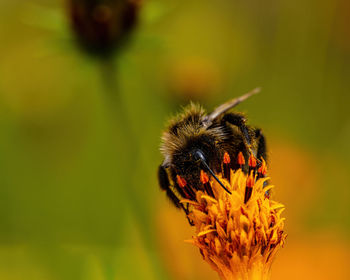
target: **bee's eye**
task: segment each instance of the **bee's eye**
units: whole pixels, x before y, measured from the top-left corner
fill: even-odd
[[[202,161],[206,162],[206,160],[204,154],[201,150],[197,149],[192,152],[193,158],[197,161]]]

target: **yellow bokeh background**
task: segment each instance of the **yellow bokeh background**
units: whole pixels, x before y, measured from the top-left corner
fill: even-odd
[[[250,124],[262,128],[267,138],[271,182],[275,185],[273,198],[285,204],[287,243],[278,255],[272,269],[272,279],[350,279],[349,259],[350,239],[350,165],[348,159],[350,155],[350,31],[350,6],[346,0],[301,1],[177,0],[144,0],[140,9],[139,22],[126,44],[107,59],[93,56],[77,45],[69,23],[66,1],[30,0],[0,0],[0,279],[8,280],[37,279],[111,280],[128,279],[219,279],[203,261],[198,250],[185,242],[193,233],[182,213],[173,207],[158,186],[156,172],[162,160],[159,150],[160,137],[166,121],[191,100],[199,102],[209,110],[260,85],[263,91],[236,108],[246,114]]]

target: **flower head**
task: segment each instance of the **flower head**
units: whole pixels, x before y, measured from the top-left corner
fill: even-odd
[[[284,243],[286,236],[283,230],[285,218],[281,218],[281,213],[284,209],[283,205],[270,199],[270,190],[274,187],[268,184],[268,179],[263,176],[266,172],[266,165],[264,161],[257,167],[255,158],[251,158],[249,163],[250,167],[249,175],[244,173],[241,168],[228,174],[217,174],[217,176],[231,193],[224,190],[216,180],[210,179],[209,183],[213,192],[214,196],[210,196],[201,190],[196,191],[196,200],[182,200],[182,203],[190,205],[187,216],[196,229],[196,234],[190,242],[199,248],[204,260],[209,263],[214,270],[218,272],[222,279],[269,279],[271,265],[277,251]]]
[[[137,22],[139,9],[141,0],[68,0],[69,15],[72,28],[76,36],[77,41],[83,49],[89,53],[101,56],[108,56],[123,43]]]

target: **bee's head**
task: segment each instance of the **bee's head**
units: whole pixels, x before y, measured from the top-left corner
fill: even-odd
[[[219,147],[215,141],[215,137],[205,134],[201,134],[201,135],[190,137],[187,139],[183,146],[179,147],[172,155],[172,164],[180,168],[182,172],[186,173],[190,171],[192,172],[198,169],[203,169],[202,162],[205,161],[209,165],[213,167],[219,160],[221,152],[219,151]]]
[[[220,160],[222,152],[220,148],[215,143],[214,138],[206,135],[205,137],[200,137],[197,139],[191,139],[190,145],[182,150],[178,153],[174,155],[172,164],[176,171],[177,175],[179,175],[187,180],[188,179],[193,184],[201,184],[199,178],[199,174],[201,174],[201,170],[210,174],[226,191],[230,193],[230,192],[222,183],[215,174],[220,170],[221,166]]]
[[[163,166],[173,166],[180,172],[184,174],[190,172],[199,172],[201,167],[197,151],[200,151],[202,155],[210,166],[215,163],[220,155],[218,151],[219,147],[218,143],[222,141],[226,136],[221,127],[206,127],[203,121],[206,115],[204,110],[198,105],[191,104],[188,108],[185,109],[184,113],[175,118],[171,121],[167,131],[163,132],[161,150],[164,156]]]

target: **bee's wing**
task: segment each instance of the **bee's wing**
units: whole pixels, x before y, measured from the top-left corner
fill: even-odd
[[[256,88],[251,91],[237,98],[235,98],[223,104],[216,108],[213,112],[208,115],[204,117],[203,122],[204,125],[207,126],[211,125],[214,120],[218,117],[237,105],[245,100],[251,96],[260,92],[260,88]]]

